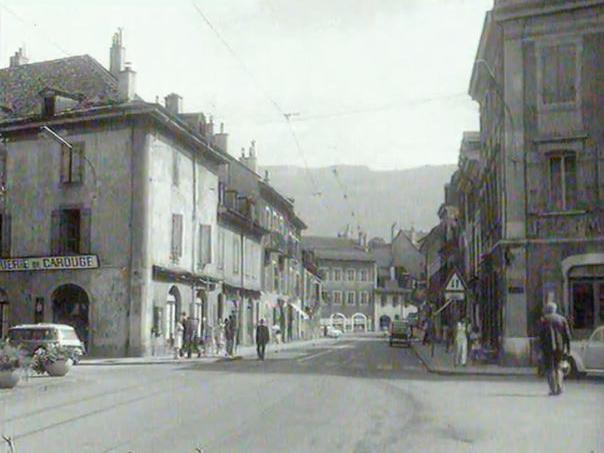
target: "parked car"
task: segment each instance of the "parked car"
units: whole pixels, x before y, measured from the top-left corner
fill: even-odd
[[[571,352],[569,360],[570,364],[570,375],[578,377],[590,373],[604,373],[604,325],[596,328],[587,340],[577,341],[571,342]]]
[[[40,324],[25,324],[12,327],[8,330],[8,338],[10,345],[19,346],[32,355],[49,345],[56,345],[67,349],[73,351],[74,363],[77,363],[85,353],[85,348],[84,344],[79,338],[74,328],[68,325],[39,323]]]
[[[389,345],[392,347],[394,343],[402,343],[406,346],[410,346],[412,335],[411,325],[408,321],[404,320],[396,320],[391,323],[390,330]]]
[[[341,330],[330,326],[330,327],[327,328],[327,336],[331,338],[338,338],[343,335],[343,332]]]

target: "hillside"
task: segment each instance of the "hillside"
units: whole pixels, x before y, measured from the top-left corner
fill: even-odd
[[[437,220],[437,211],[444,198],[444,184],[448,182],[456,167],[454,164],[440,166],[426,166],[402,170],[386,171],[376,171],[363,166],[337,166],[308,169],[291,166],[270,166],[261,168],[262,174],[267,170],[272,184],[286,196],[294,198],[297,211],[308,226],[307,234],[326,235],[334,235],[353,222],[352,210],[362,229],[371,237],[379,236],[389,239],[391,224],[396,221],[401,228],[408,228],[412,226],[417,230],[429,231]],[[353,228],[356,234],[356,221]]]

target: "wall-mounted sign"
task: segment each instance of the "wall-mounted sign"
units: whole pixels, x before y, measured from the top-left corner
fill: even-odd
[[[97,255],[75,255],[73,256],[61,256],[12,258],[0,259],[0,272],[27,271],[64,270],[94,269],[99,267],[99,261]]]
[[[445,291],[450,292],[465,292],[465,284],[463,280],[457,272],[454,272],[450,277],[445,286]]]

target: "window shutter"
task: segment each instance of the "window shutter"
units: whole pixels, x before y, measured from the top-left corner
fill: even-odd
[[[61,210],[53,210],[51,216],[51,229],[50,248],[51,254],[60,254],[61,252],[60,232],[61,216]]]
[[[2,220],[1,225],[1,232],[0,256],[5,257],[11,256],[11,216],[4,213],[1,217]]]
[[[71,182],[76,183],[83,182],[84,172],[84,142],[79,142],[72,145],[71,156]]]
[[[61,158],[60,179],[61,183],[69,183],[70,181],[71,152],[71,150],[66,146],[61,146]]]
[[[81,228],[80,235],[80,253],[85,254],[91,252],[91,209],[87,208],[81,210],[80,227]]]
[[[172,228],[171,253],[173,258],[178,258],[182,256],[182,238],[183,230],[182,219],[182,215],[177,214],[173,214],[172,219]]]
[[[200,225],[200,239],[199,237],[200,245],[200,255],[199,260],[201,267],[212,262],[211,237],[211,225]]]

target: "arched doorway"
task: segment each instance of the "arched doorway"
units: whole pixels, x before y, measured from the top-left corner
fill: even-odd
[[[7,293],[2,289],[0,287],[0,340],[6,337],[8,333],[9,321],[9,302]]]
[[[218,296],[217,301],[217,314],[216,325],[219,325],[224,319],[224,296],[221,292]]]
[[[341,313],[335,313],[330,316],[330,324],[334,327],[339,329],[343,332],[345,331],[346,325],[346,316]]]
[[[166,339],[173,343],[175,336],[176,324],[179,319],[181,311],[181,298],[179,290],[176,286],[172,286],[168,292],[166,300]]]
[[[197,331],[196,333],[199,338],[203,338],[205,330],[210,322],[211,324],[211,320],[208,314],[208,304],[207,302],[208,298],[206,290],[197,290],[195,301],[191,308],[190,313],[191,317],[197,321]]]
[[[367,332],[367,316],[362,313],[357,313],[353,315],[351,319],[352,323],[352,330],[356,332],[357,331],[362,331]]]
[[[381,331],[388,330],[390,327],[391,322],[391,318],[387,315],[382,315],[379,320],[379,327]]]
[[[72,326],[76,331],[79,337],[85,344],[87,349],[89,344],[89,299],[85,290],[78,286],[73,284],[67,284],[58,287],[53,293],[51,297],[54,323],[64,324]]]

